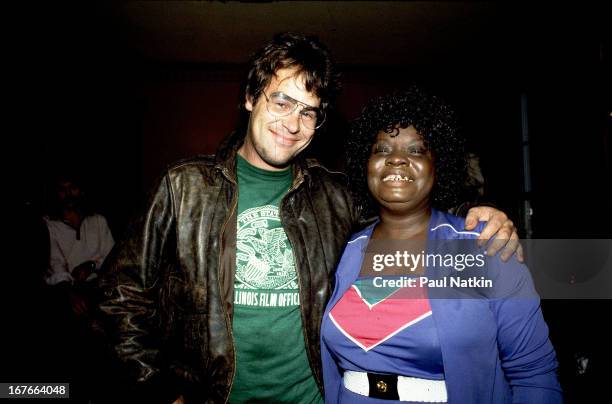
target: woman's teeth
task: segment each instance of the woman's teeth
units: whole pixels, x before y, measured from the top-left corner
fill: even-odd
[[[403,176],[399,175],[395,174],[397,175],[389,175],[383,178],[383,182],[394,181],[399,181],[414,182],[414,179],[407,176]]]

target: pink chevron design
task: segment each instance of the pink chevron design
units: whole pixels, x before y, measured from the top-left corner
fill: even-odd
[[[431,308],[425,290],[421,288],[401,288],[394,292],[383,300],[371,305],[363,298],[357,286],[353,285],[334,306],[330,313],[330,318],[337,328],[349,339],[366,351],[370,350],[406,328],[431,315]]]

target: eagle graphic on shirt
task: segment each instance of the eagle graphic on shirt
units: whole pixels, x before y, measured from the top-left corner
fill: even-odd
[[[237,240],[237,267],[236,272],[237,288],[252,289],[297,289],[297,280],[293,256],[290,244],[280,222],[278,207],[271,205],[267,205],[259,207],[251,208],[240,213],[238,217]]]

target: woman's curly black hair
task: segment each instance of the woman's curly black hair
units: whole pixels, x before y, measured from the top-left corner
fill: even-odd
[[[407,90],[398,92],[371,100],[364,108],[359,116],[352,123],[346,146],[345,168],[349,178],[349,187],[363,218],[367,219],[378,214],[378,205],[370,194],[367,183],[367,163],[379,132],[397,133],[397,128],[406,128],[412,125],[423,138],[426,147],[432,152],[434,157],[436,181],[432,190],[431,201],[432,206],[441,210],[446,210],[457,205],[464,184],[467,177],[467,166],[464,148],[464,140],[458,133],[454,112],[438,98],[428,94],[414,85]]]

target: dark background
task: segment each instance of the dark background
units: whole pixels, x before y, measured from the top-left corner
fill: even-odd
[[[339,167],[346,126],[369,98],[416,82],[444,98],[456,108],[472,151],[480,155],[487,199],[509,214],[521,230],[522,238],[610,238],[610,135],[612,127],[612,95],[610,33],[610,7],[602,4],[537,5],[482,2],[213,2],[91,1],[68,3],[12,4],[6,8],[5,62],[9,105],[5,107],[7,144],[3,154],[9,165],[9,200],[27,206],[28,214],[44,213],[48,181],[55,172],[68,168],[78,171],[85,178],[94,204],[109,220],[116,238],[120,237],[130,217],[134,215],[155,178],[166,165],[178,159],[200,153],[213,153],[220,139],[234,128],[238,114],[238,93],[248,56],[276,32],[290,30],[316,34],[331,48],[343,74],[344,91],[326,132],[319,134],[310,151],[331,167]],[[609,308],[609,301],[544,301],[544,310],[561,363],[562,379],[568,402],[589,402],[597,394],[595,378],[607,362],[606,336],[599,331],[602,310]],[[585,375],[576,374],[575,356],[588,355],[595,370]],[[524,171],[522,127],[529,131],[529,172]],[[524,200],[529,200],[534,211],[530,229],[525,221]]]
[[[59,166],[73,167],[86,173],[100,209],[112,217],[113,225],[120,232],[138,200],[166,164],[197,153],[213,153],[221,137],[234,128],[237,115],[238,93],[248,56],[277,31],[296,30],[317,34],[329,45],[344,75],[344,93],[326,134],[322,132],[314,151],[327,165],[338,166],[346,122],[355,117],[367,99],[416,82],[448,100],[458,112],[472,149],[481,156],[488,198],[506,211],[522,226],[523,176],[521,96],[526,97],[530,153],[534,237],[603,235],[610,232],[600,223],[609,205],[606,190],[610,184],[610,133],[612,105],[610,70],[610,45],[606,23],[610,8],[603,5],[548,5],[444,2],[109,2],[44,5],[15,16],[20,21],[17,46],[19,67],[16,98],[21,122],[14,136],[27,140],[27,152],[34,159],[28,181],[28,198],[37,204],[41,199],[39,183]]]

